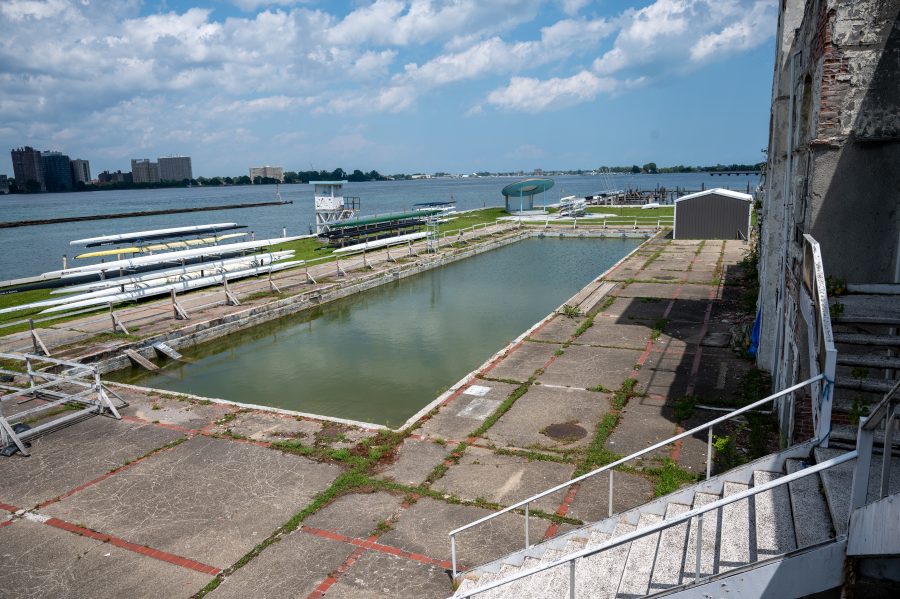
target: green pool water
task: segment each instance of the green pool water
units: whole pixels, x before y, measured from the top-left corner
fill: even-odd
[[[310,310],[222,338],[182,352],[190,363],[170,363],[158,374],[134,369],[112,373],[106,378],[180,392],[394,426],[398,426],[640,244],[639,239],[529,239]]]

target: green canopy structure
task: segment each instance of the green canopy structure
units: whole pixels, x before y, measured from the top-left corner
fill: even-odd
[[[534,205],[534,196],[547,191],[554,186],[554,180],[547,178],[529,178],[508,185],[503,188],[501,192],[505,199],[505,206],[507,211],[512,212],[519,212],[533,209]]]

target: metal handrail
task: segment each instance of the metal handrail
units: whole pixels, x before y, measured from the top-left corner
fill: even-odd
[[[450,531],[452,572],[454,579],[457,573],[456,535],[464,531],[524,506],[525,510],[525,549],[531,546],[529,542],[529,509],[530,503],[606,471],[610,472],[610,487],[609,516],[612,516],[613,468],[703,430],[708,429],[709,435],[707,453],[706,475],[708,480],[711,474],[712,440],[712,431],[714,426],[757,408],[778,398],[791,393],[823,379],[824,375],[820,374],[816,376],[771,395],[739,409],[650,446],[632,454],[516,503],[456,529]]]
[[[574,564],[577,559],[588,557],[667,529],[697,517],[701,525],[703,514],[747,498],[790,483],[857,458],[859,453],[855,450],[831,459],[734,494],[729,495],[723,498],[638,530],[623,535],[597,546],[580,550],[555,561],[534,567],[505,578],[465,592],[461,595],[455,595],[453,599],[459,597],[470,597],[570,562],[570,597],[574,597]],[[699,579],[702,545],[698,543],[696,555],[696,573],[695,582]]]
[[[889,408],[894,399],[894,396],[900,388],[900,381],[898,381],[885,395],[882,399],[860,425],[865,430],[874,431],[876,426],[880,424],[882,420],[889,415]]]
[[[874,442],[874,434],[877,427],[883,422],[885,423],[879,493],[878,497],[882,498],[886,497],[890,489],[891,467],[893,444],[894,421],[900,418],[900,408],[893,408],[895,397],[900,386],[900,380],[885,395],[872,411],[869,416],[860,418],[857,434],[856,449],[860,457],[855,467],[851,489],[851,499],[850,514],[854,510],[865,505],[868,496],[869,478]]]

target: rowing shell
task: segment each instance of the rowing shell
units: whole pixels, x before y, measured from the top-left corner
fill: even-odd
[[[123,254],[146,253],[168,250],[190,249],[191,247],[214,244],[227,239],[232,239],[246,236],[248,233],[233,233],[224,235],[194,239],[161,243],[143,246],[136,246],[83,253],[74,257],[77,259],[90,258],[111,256]]]

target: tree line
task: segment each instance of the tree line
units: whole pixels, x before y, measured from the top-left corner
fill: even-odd
[[[629,173],[634,174],[647,173],[651,174],[662,173],[687,173],[710,172],[749,171],[759,172],[765,166],[765,162],[750,164],[732,163],[734,164],[719,164],[712,166],[690,166],[680,165],[664,167],[658,167],[655,162],[650,162],[640,166],[636,165],[628,166],[602,166],[597,170],[604,171],[608,171],[614,173]]]

